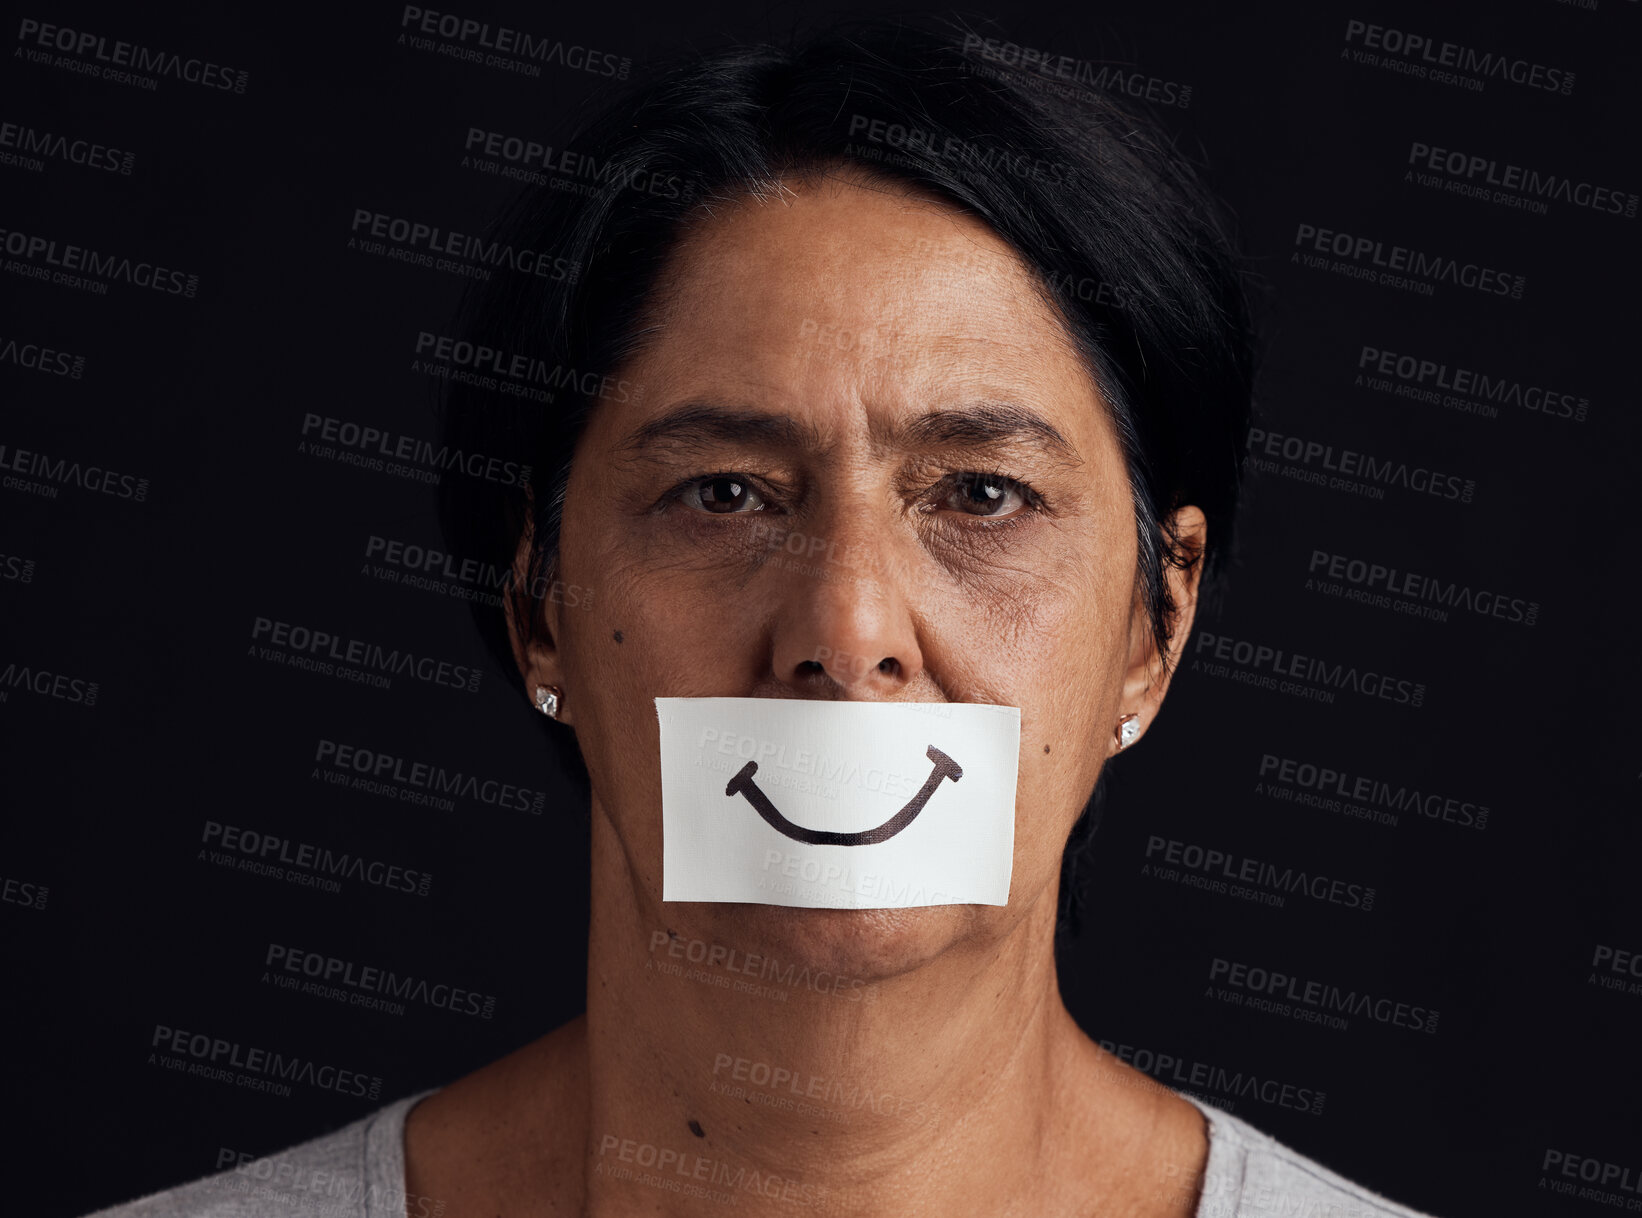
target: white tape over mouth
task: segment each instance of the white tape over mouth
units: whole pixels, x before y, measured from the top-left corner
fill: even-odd
[[[971,703],[895,703],[772,698],[657,698],[662,785],[664,900],[760,903],[793,907],[864,909],[956,904],[1007,905],[1011,878],[1020,730],[1020,708]]]

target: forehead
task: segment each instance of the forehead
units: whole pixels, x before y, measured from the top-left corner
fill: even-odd
[[[653,334],[627,374],[643,382],[647,407],[701,394],[731,395],[786,410],[803,409],[820,425],[841,424],[865,401],[898,411],[938,407],[950,399],[1009,398],[1064,419],[1099,407],[1087,369],[1024,260],[983,222],[899,185],[854,177],[790,185],[779,193],[719,207],[695,222],[672,251],[652,302]]]

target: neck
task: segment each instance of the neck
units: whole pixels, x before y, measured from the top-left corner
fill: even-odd
[[[741,1213],[794,1213],[794,1204],[865,1216],[933,1212],[1049,1212],[1026,1204],[1064,1186],[1069,1172],[1100,1198],[1103,1145],[1113,1190],[1155,1128],[1155,1105],[1099,1067],[1100,1052],[1079,1030],[1060,1000],[1053,953],[1055,907],[1045,899],[998,936],[946,947],[918,966],[898,971],[874,964],[855,977],[835,950],[822,962],[676,924],[692,906],[649,906],[618,842],[595,808],[586,1053],[587,1071],[586,1213],[593,1215],[648,1211],[719,1213],[732,1196]],[[840,915],[861,919],[861,941],[875,934],[876,912],[826,913],[835,932]]]

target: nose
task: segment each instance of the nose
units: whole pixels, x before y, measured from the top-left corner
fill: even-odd
[[[853,524],[832,526],[816,534],[804,548],[815,556],[775,563],[781,586],[781,604],[774,630],[773,659],[776,677],[801,695],[813,697],[824,690],[841,700],[887,700],[921,676],[924,666],[914,612],[915,564],[901,553],[899,532],[883,522],[874,525],[858,517]]]

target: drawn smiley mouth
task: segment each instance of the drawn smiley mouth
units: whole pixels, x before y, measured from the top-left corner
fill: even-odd
[[[891,818],[875,828],[857,832],[844,832],[809,829],[798,825],[784,817],[753,780],[758,764],[750,760],[728,783],[725,792],[729,798],[741,793],[766,822],[785,836],[807,844],[855,846],[881,843],[890,839],[908,827],[919,815],[943,779],[959,780],[963,773],[960,766],[934,745],[929,745],[925,754],[934,764],[930,776],[910,801]]]

